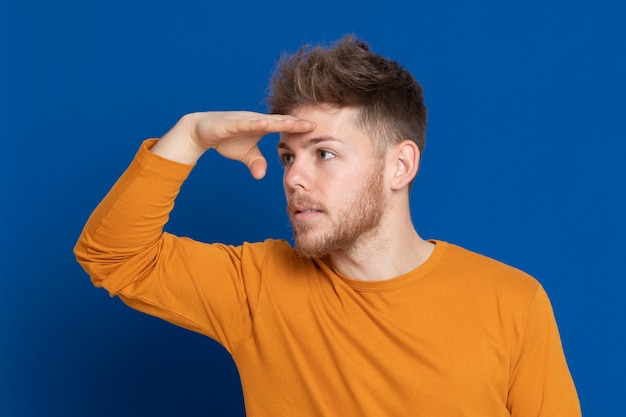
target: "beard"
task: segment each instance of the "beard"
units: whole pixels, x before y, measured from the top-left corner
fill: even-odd
[[[294,237],[295,250],[298,255],[307,258],[321,257],[335,251],[348,252],[358,248],[360,240],[367,233],[378,227],[384,210],[383,197],[383,168],[375,169],[366,183],[352,194],[352,199],[347,202],[343,208],[331,213],[319,202],[296,195],[289,199],[288,206]],[[289,208],[296,204],[304,204],[321,209],[331,222],[327,231],[320,235],[309,235],[315,232],[316,225],[295,222],[291,216],[292,212]]]

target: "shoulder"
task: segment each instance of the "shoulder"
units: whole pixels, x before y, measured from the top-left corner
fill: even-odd
[[[439,265],[441,270],[456,277],[461,281],[469,285],[502,293],[515,293],[529,299],[534,298],[538,291],[542,291],[541,284],[532,276],[522,270],[495,259],[447,242],[435,242],[442,246],[443,252]]]

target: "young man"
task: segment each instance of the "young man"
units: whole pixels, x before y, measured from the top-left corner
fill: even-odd
[[[75,254],[95,284],[122,298],[129,306],[214,338],[230,352],[240,372],[248,416],[580,416],[577,395],[566,364],[550,303],[540,284],[521,271],[443,241],[422,240],[411,223],[409,195],[424,145],[426,116],[420,85],[397,63],[370,52],[367,44],[348,36],[330,48],[305,48],[279,63],[270,97],[271,115],[246,112],[198,113],[184,116],[162,139],[146,141],[130,166],[90,218],[76,246]],[[162,232],[180,187],[199,157],[209,149],[246,164],[255,178],[263,178],[267,164],[256,143],[269,132],[280,132],[278,151],[284,166],[284,187],[296,245],[276,240],[232,246],[201,243]]]

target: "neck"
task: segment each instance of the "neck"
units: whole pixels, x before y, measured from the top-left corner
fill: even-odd
[[[332,252],[330,258],[336,270],[346,276],[356,280],[369,281],[379,281],[392,279],[412,271],[426,261],[434,249],[434,244],[424,240],[420,237],[409,219],[404,222],[386,222],[384,218],[378,227],[364,235],[348,250]]]

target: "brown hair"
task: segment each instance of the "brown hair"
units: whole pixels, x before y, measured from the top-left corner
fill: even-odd
[[[402,140],[409,139],[414,141],[422,152],[425,146],[426,110],[423,100],[421,87],[411,74],[398,63],[371,52],[368,44],[352,35],[347,35],[328,48],[320,46],[305,46],[292,55],[284,55],[278,63],[271,81],[268,99],[270,113],[288,114],[298,107],[308,105],[329,105],[337,107],[353,107],[359,110],[357,123],[369,133],[373,140],[374,149],[381,151]]]

